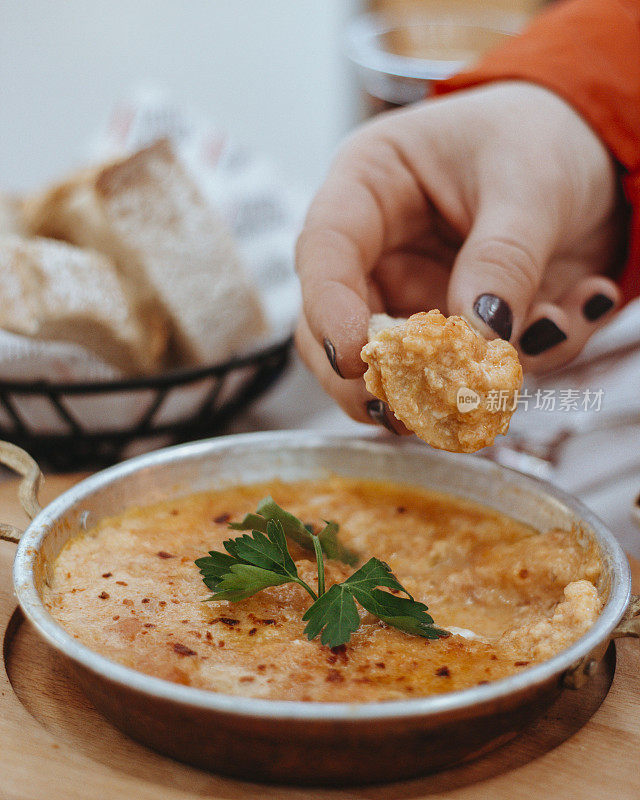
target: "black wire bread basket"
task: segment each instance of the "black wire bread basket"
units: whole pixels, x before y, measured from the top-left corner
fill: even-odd
[[[13,442],[26,450],[42,464],[56,471],[72,471],[104,467],[143,450],[213,436],[222,432],[232,419],[276,382],[289,362],[292,343],[291,338],[247,356],[237,358],[218,365],[177,370],[157,375],[98,382],[0,381],[0,438]],[[123,410],[122,422],[118,424],[118,410]],[[39,422],[33,422],[35,409]],[[43,425],[43,416],[50,422]]]

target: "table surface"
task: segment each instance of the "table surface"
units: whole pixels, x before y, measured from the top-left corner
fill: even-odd
[[[104,720],[81,693],[59,656],[39,639],[17,611],[11,585],[10,568],[16,546],[0,540],[0,628],[4,636],[4,669],[0,674],[0,797],[4,800],[41,800],[55,785],[58,796],[71,800],[107,800],[120,797],[183,799],[207,798],[319,800],[358,798],[374,800],[442,798],[461,800],[508,800],[512,798],[598,800],[613,793],[617,800],[631,800],[640,796],[640,772],[637,768],[637,754],[640,750],[640,676],[637,641],[619,640],[593,681],[580,692],[565,691],[548,713],[509,744],[473,763],[418,780],[393,785],[342,790],[303,789],[262,786],[230,780],[174,762],[130,740]],[[15,480],[0,483],[0,513],[3,521],[24,526],[25,520],[17,501]],[[41,495],[45,504],[82,476],[48,477]],[[640,563],[631,560],[636,590],[640,587]]]

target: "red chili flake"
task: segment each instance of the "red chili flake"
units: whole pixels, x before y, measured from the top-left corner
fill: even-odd
[[[206,639],[208,640],[212,640],[212,635],[210,631],[207,631],[206,634]]]
[[[149,623],[144,623],[144,625],[142,625],[146,628],[155,628],[156,626],[155,624]]]
[[[220,648],[224,648],[225,644],[224,640],[219,640],[218,643],[218,647]]]
[[[329,682],[344,682],[344,677],[341,672],[335,669],[329,669],[327,674],[326,681]]]
[[[259,618],[255,615],[253,613],[249,613],[249,617],[253,622],[266,625],[276,625],[277,623],[276,619],[264,618]]]
[[[165,551],[162,551],[162,550],[157,552],[157,556],[163,559],[167,559],[174,558],[175,556]]]
[[[109,599],[110,595],[106,592],[104,590],[102,593],[98,595],[98,598],[104,600]]]
[[[448,667],[446,666],[442,666],[437,669],[435,674],[439,677],[450,677],[450,671]]]
[[[485,685],[489,684],[490,681],[486,680],[481,680],[483,681],[479,681],[477,685]]]
[[[150,601],[150,599],[148,598],[144,598],[140,601],[144,604],[149,603]]]
[[[257,665],[257,670],[260,672],[264,672],[266,669],[266,665],[264,664],[261,664]]]
[[[120,581],[122,580],[114,582],[118,585],[125,586],[129,585],[124,581]]]
[[[516,661],[515,663],[514,661],[514,666],[519,666],[517,667],[523,666],[527,666],[531,662],[527,661]]]
[[[256,679],[252,676],[244,676],[240,678],[240,682],[241,682],[245,683],[252,682]]]
[[[180,621],[182,624],[186,624],[189,623],[189,619],[185,619]]]
[[[213,519],[214,523],[219,524],[224,524],[228,522],[231,518],[231,514],[229,513],[222,513]]]
[[[398,514],[402,514],[406,513],[407,508],[403,506],[399,506],[395,509]]]
[[[248,631],[248,635],[251,636],[255,635],[257,632],[257,628],[252,628]]]
[[[527,569],[526,568],[522,568],[519,573],[519,577],[522,579],[526,579],[528,577],[529,573]]]
[[[166,606],[166,601],[159,601],[159,606],[163,608]]]
[[[193,650],[186,646],[179,643],[173,643],[173,651],[182,656],[193,656],[198,654]]]
[[[102,576],[104,578],[108,578],[112,576],[112,572],[105,572],[107,573],[103,573]]]
[[[385,669],[386,667],[385,663],[383,662],[377,662],[376,661],[375,666],[381,669]]]
[[[118,615],[116,615],[111,618],[115,621],[119,620],[120,616]]]
[[[497,655],[493,654],[491,654],[491,660],[498,660],[498,659]]]

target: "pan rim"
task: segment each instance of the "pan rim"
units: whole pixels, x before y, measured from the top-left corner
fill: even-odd
[[[425,446],[410,441],[389,443],[375,435],[327,434],[295,430],[238,434],[165,448],[129,460],[89,476],[51,502],[32,522],[23,535],[17,549],[13,572],[15,592],[24,615],[47,642],[73,662],[102,678],[157,700],[174,702],[196,709],[241,717],[270,719],[275,722],[369,722],[396,719],[404,720],[434,718],[444,714],[477,708],[507,699],[556,679],[609,638],[628,605],[631,587],[630,568],[624,551],[606,525],[582,503],[567,493],[543,481],[482,459],[451,453],[439,453],[435,456],[481,471],[496,470],[517,485],[543,493],[568,508],[592,529],[612,571],[609,598],[596,622],[581,638],[549,660],[534,665],[516,674],[487,684],[447,693],[403,700],[359,703],[275,700],[229,695],[182,685],[143,673],[108,659],[75,639],[46,610],[36,588],[34,566],[42,543],[48,534],[50,525],[67,510],[94,492],[141,469],[190,458],[196,458],[231,447],[253,447],[270,443],[295,449],[332,446],[367,448],[380,452],[395,453],[406,451],[418,454]]]

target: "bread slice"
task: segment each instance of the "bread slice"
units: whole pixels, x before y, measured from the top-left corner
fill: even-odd
[[[266,328],[260,299],[244,274],[231,234],[204,199],[166,141],[160,141],[124,159],[98,169],[84,172],[28,203],[25,210],[33,233],[59,238],[104,252],[112,258],[123,276],[137,288],[139,302],[161,310],[169,320],[176,363],[184,364],[215,363],[226,359],[242,349]]]
[[[22,235],[26,235],[26,224],[23,216],[22,201],[16,196],[0,193],[0,235],[9,235],[13,234]]]
[[[152,372],[159,367],[165,342],[163,329],[151,320],[143,324],[124,284],[111,260],[103,255],[50,239],[0,236],[0,328],[40,340],[72,342],[83,346],[126,374]]]

